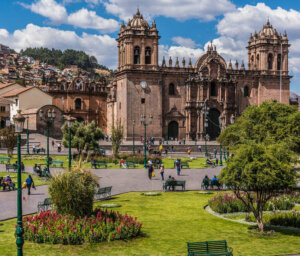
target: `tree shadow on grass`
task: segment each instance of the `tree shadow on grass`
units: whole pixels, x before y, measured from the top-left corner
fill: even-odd
[[[266,237],[269,236],[276,236],[276,233],[278,233],[291,236],[296,236],[296,237],[300,236],[300,229],[298,229],[291,227],[274,227],[266,225],[264,228],[264,233],[262,234],[258,232],[258,227],[256,226],[252,226],[248,227],[249,232],[250,232],[257,235]],[[272,232],[276,231],[275,232],[275,233]]]

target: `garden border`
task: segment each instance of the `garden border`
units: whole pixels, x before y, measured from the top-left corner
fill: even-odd
[[[255,226],[258,224],[253,222],[248,222],[244,220],[236,220],[227,218],[220,214],[212,210],[209,205],[205,205],[207,206],[204,206],[204,210],[210,214],[215,216],[216,217],[229,221],[237,223],[244,224],[250,226]],[[272,228],[276,228],[288,230],[293,231],[300,231],[300,228],[285,226],[273,225],[269,225],[265,224],[265,227]]]

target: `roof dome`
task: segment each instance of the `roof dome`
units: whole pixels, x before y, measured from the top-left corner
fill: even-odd
[[[269,37],[278,36],[278,31],[277,33],[276,29],[273,28],[269,21],[268,19],[266,26],[265,24],[263,28],[258,34],[261,38],[263,36],[265,37]]]
[[[149,28],[149,25],[147,21],[142,18],[144,17],[140,14],[139,9],[137,9],[137,13],[134,15],[133,19],[128,22],[130,25],[130,27],[135,28],[139,28],[143,27],[145,28]]]

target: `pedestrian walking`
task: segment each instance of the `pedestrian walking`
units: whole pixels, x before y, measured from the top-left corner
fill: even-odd
[[[179,159],[178,158],[175,162],[175,163],[177,170],[177,175],[180,176],[181,166],[181,160]]]
[[[53,139],[52,141],[52,147],[54,150],[54,148],[55,143]]]
[[[200,144],[198,147],[199,154],[200,153],[202,153],[202,149]]]
[[[217,153],[217,149],[215,147],[213,151],[214,153],[214,158],[216,158]]]
[[[172,154],[174,151],[174,146],[172,144],[171,149]]]
[[[34,155],[36,151],[36,147],[34,143],[32,146],[33,153]]]
[[[189,146],[187,150],[188,155],[190,155],[191,151],[191,148]]]
[[[165,165],[161,164],[160,173],[162,179],[164,182],[164,166]]]
[[[151,181],[152,178],[153,166],[151,161],[150,160],[151,164],[148,163],[148,176]]]
[[[30,189],[31,191],[31,187],[35,188],[33,179],[32,178],[30,174],[26,180],[26,183],[28,191],[28,195],[30,195],[31,194]]]

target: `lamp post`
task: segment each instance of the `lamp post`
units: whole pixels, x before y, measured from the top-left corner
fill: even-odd
[[[13,118],[15,127],[15,131],[17,134],[17,155],[18,159],[17,164],[18,171],[17,180],[18,185],[17,202],[17,224],[16,233],[17,255],[19,256],[23,256],[23,246],[24,242],[23,235],[24,232],[22,218],[22,192],[21,171],[21,147],[20,143],[21,139],[21,134],[23,130],[24,126],[25,118],[21,113],[21,110],[18,110],[18,112]]]
[[[29,117],[28,115],[26,119],[27,121],[27,143],[26,141],[27,145],[27,155],[29,155],[30,154],[29,149],[29,126],[28,128],[29,122]]]
[[[219,117],[220,132],[221,134],[223,127],[223,123],[224,117],[222,116]],[[220,166],[223,166],[222,161],[222,145],[220,142]]]
[[[204,115],[204,131],[205,147],[205,156],[207,156],[207,139],[208,141],[207,137],[208,133],[207,135],[208,120],[207,116],[209,113],[209,107],[207,105],[207,98],[204,103],[204,106],[202,110],[202,114]]]
[[[49,153],[49,129],[51,126],[56,116],[56,112],[55,112],[54,108],[52,109],[48,109],[46,116],[43,110],[40,110],[39,113],[40,119],[45,122],[46,122],[47,126],[47,168],[48,172],[50,170]]]
[[[67,119],[68,130],[69,134],[69,154],[68,158],[69,156],[68,161],[69,159],[68,166],[70,170],[71,168],[71,160],[72,162],[71,153],[71,128],[75,120],[76,119],[70,116]]]
[[[134,132],[135,120],[133,120],[132,124],[133,122],[133,127],[132,125],[133,129],[132,135],[133,145],[133,154],[135,154],[134,140]]]
[[[153,117],[150,113],[149,122],[150,123],[146,123],[146,117],[145,115],[141,115],[141,124],[144,125],[144,168],[148,167],[147,166],[146,159],[146,126],[150,124],[152,124],[153,118]]]

